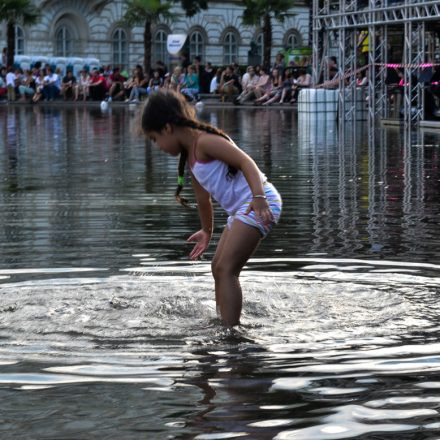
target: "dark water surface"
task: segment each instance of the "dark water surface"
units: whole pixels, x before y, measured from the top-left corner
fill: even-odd
[[[243,271],[244,307],[241,327],[232,331],[223,329],[216,318],[209,262],[226,218],[217,208],[214,242],[202,263],[188,263],[186,237],[199,228],[196,212],[185,210],[173,201],[177,161],[150,147],[136,132],[136,108],[114,108],[108,113],[89,108],[0,107],[0,439],[347,439],[440,439],[440,308],[438,299],[440,282],[440,134],[419,132],[407,137],[398,129],[378,129],[371,143],[365,126],[359,125],[353,140],[338,146],[336,126],[328,121],[305,122],[293,110],[206,109],[201,117],[225,129],[254,159],[279,189],[285,202],[282,220]]]

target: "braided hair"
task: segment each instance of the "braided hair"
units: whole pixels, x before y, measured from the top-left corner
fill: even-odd
[[[189,105],[183,96],[171,90],[162,90],[151,94],[148,99],[142,112],[141,125],[144,133],[151,132],[159,132],[163,130],[167,124],[195,129],[220,136],[230,141],[230,138],[220,129],[210,124],[197,120],[195,109]],[[175,193],[175,197],[178,202],[184,206],[188,207],[188,201],[180,195],[184,185],[185,179],[184,177],[188,154],[187,150],[183,149],[180,155],[178,170],[178,184]],[[233,167],[229,166],[228,175],[231,179],[238,171]]]

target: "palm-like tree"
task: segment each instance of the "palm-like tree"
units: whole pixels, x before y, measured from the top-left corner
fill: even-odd
[[[143,25],[144,29],[144,71],[149,73],[151,66],[152,38],[152,25],[160,20],[173,20],[178,15],[171,12],[172,3],[167,1],[153,0],[125,0],[126,10],[123,18],[126,23],[132,26],[137,25]]]
[[[31,1],[32,0],[0,0],[0,21],[6,21],[7,25],[7,65],[12,66],[14,62],[15,46],[15,26],[18,24],[27,25],[31,25],[37,22],[39,15],[38,11]]]
[[[243,23],[247,25],[261,26],[263,30],[263,44],[264,48],[263,57],[263,65],[267,67],[270,65],[272,42],[272,18],[278,21],[283,22],[288,17],[294,15],[288,11],[294,6],[295,2],[294,0],[243,0],[245,8],[243,14]]]
[[[206,0],[180,0],[180,2],[182,7],[185,11],[187,16],[190,17],[201,11],[202,9],[206,10],[208,7],[208,1]],[[179,0],[174,0],[178,3]]]

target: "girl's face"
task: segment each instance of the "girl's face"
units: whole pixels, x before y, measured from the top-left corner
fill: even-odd
[[[176,156],[180,154],[182,150],[177,137],[174,133],[170,125],[168,123],[163,130],[159,132],[154,131],[147,133],[147,137],[154,143],[158,146],[160,150],[164,152],[173,156]]]

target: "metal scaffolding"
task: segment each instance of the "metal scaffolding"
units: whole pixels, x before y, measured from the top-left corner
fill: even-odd
[[[368,31],[368,57],[366,61],[368,72],[368,120],[370,125],[374,126],[376,118],[386,118],[388,113],[387,87],[386,80],[388,57],[388,34],[390,26],[401,26],[403,35],[403,81],[403,116],[406,127],[416,123],[424,118],[424,87],[422,82],[418,80],[421,70],[420,65],[426,62],[425,41],[425,23],[429,21],[440,20],[440,1],[404,0],[313,0],[313,80],[315,85],[321,84],[329,79],[328,61],[331,55],[336,56],[338,63],[337,80],[329,84],[339,88],[339,133],[343,135],[346,121],[356,121],[357,102],[360,98],[356,90],[356,77],[359,71],[358,59],[359,49],[359,33]]]

